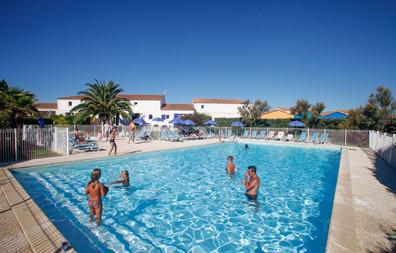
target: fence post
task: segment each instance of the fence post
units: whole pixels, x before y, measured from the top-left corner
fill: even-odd
[[[14,144],[15,150],[15,161],[19,160],[18,159],[18,155],[17,144],[18,139],[17,141],[17,130],[15,127],[14,132],[14,142],[15,146]]]
[[[345,129],[344,132],[344,146],[347,146],[347,129]]]
[[[65,155],[69,156],[70,155],[69,148],[69,130],[67,126],[66,131],[66,146],[67,152],[66,150],[67,154]]]
[[[396,134],[393,134],[392,137],[392,144],[390,149],[389,158],[389,165],[391,165],[392,157],[393,148],[395,144],[396,136]]]
[[[307,142],[309,142],[310,134],[309,128],[307,128]]]
[[[58,131],[58,128],[56,127],[52,128],[55,130],[53,131],[52,131],[54,135],[54,146],[53,150],[56,152],[58,152],[58,137],[57,139],[58,133],[57,135]]]

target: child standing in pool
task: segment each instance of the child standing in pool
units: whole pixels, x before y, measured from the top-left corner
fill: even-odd
[[[233,161],[234,161],[234,157],[232,156],[228,156],[227,160],[226,169],[227,173],[230,174],[235,174],[237,171],[236,166]]]
[[[99,226],[101,222],[102,208],[102,197],[103,197],[107,194],[108,188],[102,184],[99,180],[101,176],[101,170],[97,168],[92,171],[91,175],[91,179],[88,183],[86,188],[85,193],[89,195],[89,200],[88,202],[90,210],[90,221],[91,223],[93,221],[93,217],[96,216],[96,220],[97,226]]]
[[[117,184],[122,183],[120,184],[123,184],[121,185],[126,187],[130,185],[129,174],[130,173],[126,170],[125,170],[121,172],[120,176],[121,180],[115,181],[110,184]]]

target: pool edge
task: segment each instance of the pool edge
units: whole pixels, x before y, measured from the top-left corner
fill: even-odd
[[[8,168],[4,167],[0,167],[0,193],[1,201],[0,218],[3,222],[0,223],[0,229],[9,233],[14,232],[14,236],[9,236],[8,239],[2,238],[0,248],[6,252],[13,252],[17,251],[30,252],[54,252],[63,245],[61,244],[68,241],[50,220],[19,183]],[[67,252],[76,252],[73,248]]]
[[[328,233],[326,245],[326,253],[331,253],[335,252],[340,253],[350,253],[361,252],[359,246],[356,232],[355,213],[353,205],[353,198],[350,168],[349,157],[347,147],[342,147],[341,156],[338,174],[336,187]]]

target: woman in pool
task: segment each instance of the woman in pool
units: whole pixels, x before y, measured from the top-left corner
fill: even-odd
[[[233,163],[234,157],[232,156],[228,156],[227,160],[226,169],[227,173],[230,174],[235,174],[237,171],[235,164]]]
[[[116,184],[121,183],[123,187],[124,186],[126,187],[130,185],[129,174],[130,173],[126,170],[122,171],[119,177],[121,178],[121,180],[115,181],[110,184]]]
[[[94,221],[93,220],[93,217],[96,216],[96,220],[97,226],[99,226],[101,222],[102,208],[102,197],[103,197],[107,194],[108,188],[109,187],[104,186],[99,180],[101,176],[101,170],[97,168],[92,171],[91,175],[91,179],[88,183],[86,188],[85,193],[89,195],[89,200],[88,202],[90,210],[90,222]]]

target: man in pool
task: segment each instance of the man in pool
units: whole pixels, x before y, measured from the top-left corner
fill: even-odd
[[[102,213],[102,197],[103,197],[107,194],[108,188],[102,184],[99,180],[101,176],[101,170],[97,168],[92,171],[91,175],[91,179],[88,183],[86,187],[85,194],[89,194],[89,199],[88,203],[90,210],[90,222],[94,221],[93,220],[93,217],[96,216],[96,220],[97,226],[100,226]]]
[[[246,190],[245,195],[250,199],[256,200],[260,184],[260,180],[258,176],[256,174],[256,167],[251,165],[251,166],[248,167],[247,173],[245,173],[245,179],[243,183],[244,183]]]

